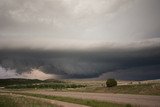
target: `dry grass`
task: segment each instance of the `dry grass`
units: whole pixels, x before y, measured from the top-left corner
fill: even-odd
[[[109,93],[116,93],[129,94],[133,94],[150,95],[160,95],[160,80],[143,81],[118,81],[118,85],[117,87],[107,88],[105,84],[107,82],[105,81],[91,81],[87,80],[83,81],[73,80],[68,81],[76,84],[83,84],[88,86],[83,88],[72,89],[62,90],[65,91],[71,91],[88,92],[92,92]]]
[[[0,95],[0,107],[59,107],[57,105],[49,104],[51,103],[44,102],[37,100],[29,99],[22,96],[20,97],[8,95]]]

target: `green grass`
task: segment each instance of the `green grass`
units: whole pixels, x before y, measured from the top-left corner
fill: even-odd
[[[0,95],[0,107],[58,107],[58,106],[45,102],[44,102],[37,100],[30,99],[23,97],[15,97],[7,95]]]
[[[56,100],[66,102],[78,104],[85,105],[93,107],[133,107],[129,104],[120,104],[108,102],[100,101],[85,99],[81,99],[68,97],[54,96],[45,95],[39,94],[25,93],[16,93],[19,94],[30,96],[43,98],[48,99]]]

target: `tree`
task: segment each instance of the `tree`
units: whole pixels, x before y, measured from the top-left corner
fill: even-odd
[[[112,87],[117,86],[117,81],[114,79],[108,79],[106,82],[106,86],[108,87]]]

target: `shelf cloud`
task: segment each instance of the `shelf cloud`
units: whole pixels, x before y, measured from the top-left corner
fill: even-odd
[[[156,79],[160,77],[160,23],[159,19],[160,19],[160,0],[29,0],[25,1],[19,0],[0,0],[0,75],[9,75],[5,77],[22,77],[26,74],[29,78],[36,74],[41,78],[51,78],[49,77],[66,79],[75,78],[86,78],[105,79],[113,77],[120,79],[136,80],[151,79]]]
[[[139,75],[140,77],[135,79],[151,78],[152,77],[159,75],[160,65],[160,46],[158,42],[157,45],[142,47],[137,48],[132,46],[126,48],[122,47],[114,48],[98,48],[86,51],[87,50],[62,50],[53,50],[32,50],[32,49],[2,50],[0,52],[0,64],[3,68],[10,69],[14,69],[19,74],[30,71],[33,69],[37,69],[44,72],[48,74],[59,75],[59,77],[64,78],[94,78],[99,77],[104,74],[107,73],[112,72],[116,74],[116,73],[120,71],[124,71],[127,73],[126,74],[131,72],[131,70],[133,75]],[[127,79],[132,78],[131,74]],[[125,78],[123,76],[119,78],[121,79]],[[140,76],[138,73],[143,72]],[[155,75],[151,73],[156,72]],[[149,67],[151,69],[145,69]]]

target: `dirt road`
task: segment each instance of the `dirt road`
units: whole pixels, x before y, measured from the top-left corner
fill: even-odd
[[[133,105],[138,105],[146,107],[160,107],[160,96],[156,96],[142,95],[138,95],[122,94],[115,94],[99,93],[94,93],[78,92],[59,92],[49,91],[41,90],[38,90],[34,91],[24,91],[30,93],[43,94],[47,95],[64,96],[76,98],[89,99],[91,99],[105,101],[120,103],[132,104]]]

